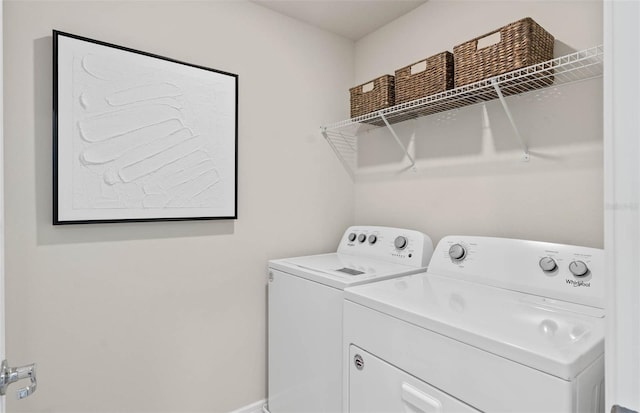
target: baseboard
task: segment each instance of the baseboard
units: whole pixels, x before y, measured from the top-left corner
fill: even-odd
[[[263,411],[263,407],[266,403],[265,399],[254,402],[254,403],[251,404],[240,408],[229,413],[262,413]]]

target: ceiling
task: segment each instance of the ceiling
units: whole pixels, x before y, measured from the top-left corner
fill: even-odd
[[[251,0],[254,2],[277,12],[355,41],[361,38],[421,5],[428,0]]]

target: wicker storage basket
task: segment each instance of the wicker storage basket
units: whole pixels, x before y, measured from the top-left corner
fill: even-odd
[[[395,71],[395,104],[403,103],[445,91],[453,88],[454,84],[453,75],[454,69],[453,56],[450,52],[445,51]]]
[[[353,118],[375,111],[389,107],[394,105],[394,76],[390,75],[384,75],[371,81],[354,87],[350,89],[351,100],[350,101],[351,117]]]
[[[546,31],[531,18],[525,18],[454,47],[453,51],[454,59],[455,86],[458,87],[549,60],[553,58],[554,37]],[[482,48],[478,50],[478,41],[497,33],[500,37],[499,42]],[[552,83],[552,79],[547,83]]]

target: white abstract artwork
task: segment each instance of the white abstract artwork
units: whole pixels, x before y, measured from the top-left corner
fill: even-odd
[[[54,55],[54,224],[67,224],[105,222],[204,219],[235,219],[237,215],[237,75],[193,65],[65,33],[53,31]]]

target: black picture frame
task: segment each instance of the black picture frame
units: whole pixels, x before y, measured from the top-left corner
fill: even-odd
[[[238,147],[238,75],[60,31],[53,29],[53,225],[102,223],[237,219]]]

